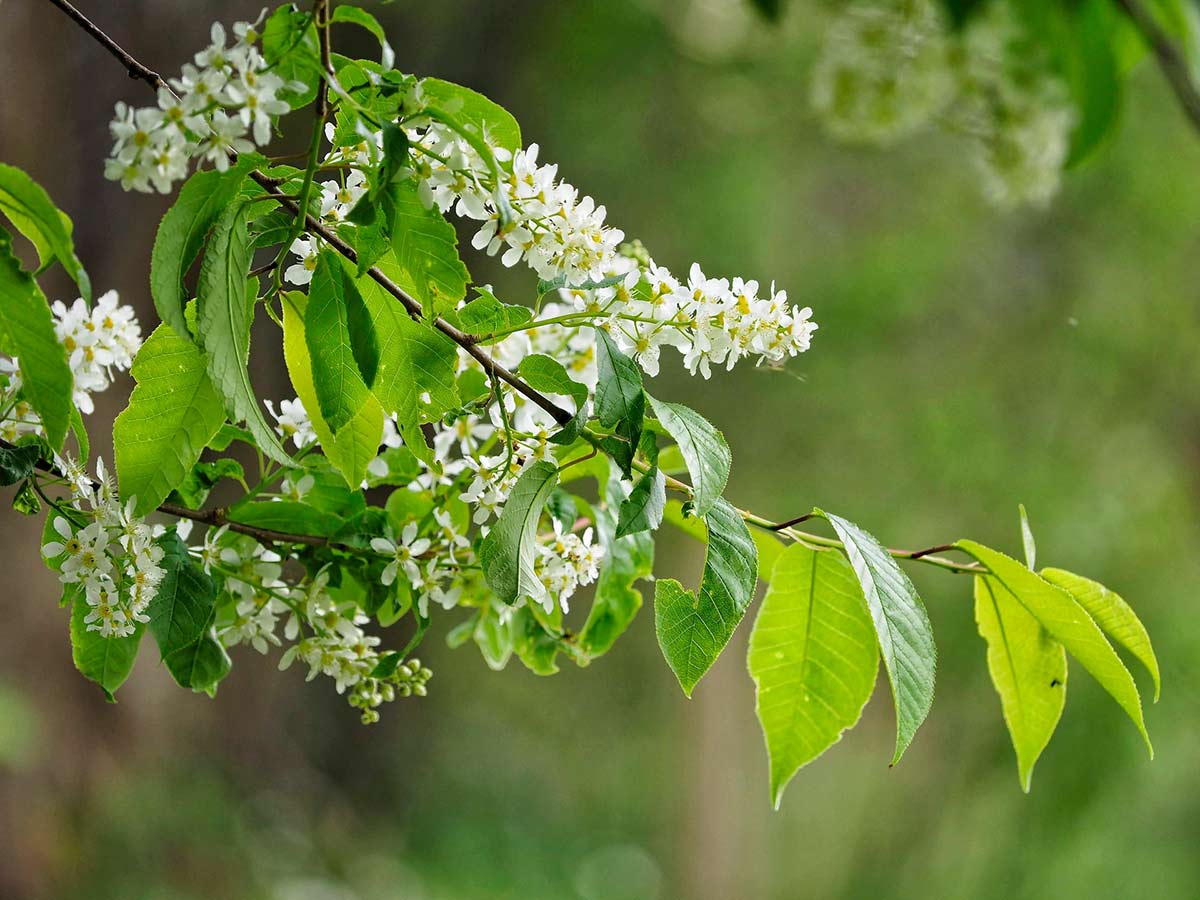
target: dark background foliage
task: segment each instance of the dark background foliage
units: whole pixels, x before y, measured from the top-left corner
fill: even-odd
[[[400,68],[465,82],[506,105],[567,178],[608,205],[611,219],[678,271],[697,258],[710,270],[778,281],[821,322],[814,349],[783,374],[745,369],[702,383],[667,366],[654,392],[690,403],[726,430],[736,456],[730,496],[766,515],[785,517],[816,504],[846,513],[893,544],[921,546],[967,536],[1017,552],[1017,500],[1028,505],[1044,562],[1089,573],[1126,595],[1156,638],[1166,689],[1148,719],[1159,757],[1152,764],[1119,709],[1076,666],[1066,713],[1025,797],[988,677],[965,578],[915,571],[940,642],[938,696],[931,717],[900,765],[890,770],[892,712],[883,686],[857,730],[794,780],[781,813],[769,811],[765,762],[743,659],[748,623],[689,703],[659,656],[646,611],[612,653],[590,668],[539,680],[516,665],[493,675],[471,649],[446,651],[441,638],[456,616],[441,616],[421,655],[436,670],[429,699],[395,703],[369,728],[329,689],[243,649],[215,702],[178,691],[148,648],[115,707],[73,671],[54,579],[36,561],[40,522],[2,517],[3,617],[0,639],[0,896],[15,898],[578,898],[1195,896],[1200,888],[1200,795],[1197,776],[1200,399],[1197,296],[1200,146],[1150,67],[1135,76],[1121,129],[1046,212],[1000,214],[985,206],[955,144],[936,134],[885,152],[845,148],[823,137],[806,104],[806,70],[822,28],[815,4],[797,4],[779,30],[767,28],[734,0],[447,3],[371,5],[390,29]],[[168,200],[125,193],[100,177],[113,101],[146,102],[145,91],[44,1],[11,0],[0,8],[0,157],[38,177],[76,221],[78,248],[99,290],[115,287],[153,325],[146,275],[153,232]],[[206,41],[210,21],[255,17],[256,3],[123,2],[85,5],[136,56],[169,74]],[[255,357],[255,379],[266,396],[290,396],[269,321]],[[657,571],[695,578],[700,549],[665,531]],[[99,448],[130,387],[125,381],[102,397],[91,430]],[[530,280],[467,261],[515,300],[530,290]],[[67,283],[50,281],[51,295],[69,299]]]

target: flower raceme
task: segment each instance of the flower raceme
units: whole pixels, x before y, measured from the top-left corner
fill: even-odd
[[[150,287],[163,322],[142,345],[136,319],[113,295],[29,310],[25,348],[2,367],[0,471],[23,512],[51,504],[42,551],[64,585],[76,665],[111,695],[129,673],[144,629],[158,643],[164,664],[181,686],[212,693],[231,667],[227,648],[246,646],[322,676],[370,723],[388,700],[423,695],[431,672],[411,656],[435,617],[458,610],[448,643],[475,642],[488,666],[501,668],[513,657],[544,676],[566,658],[583,666],[607,652],[643,604],[638,582],[654,578],[654,533],[669,520],[707,543],[699,588],[656,579],[654,623],[665,659],[688,696],[728,644],[770,569],[770,589],[759,610],[748,656],[771,760],[772,796],[857,720],[883,660],[896,706],[898,760],[932,704],[936,651],[926,609],[897,557],[975,576],[976,614],[1015,745],[1023,786],[1060,713],[1067,652],[1079,655],[1145,734],[1137,688],[1100,629],[1127,645],[1157,679],[1157,665],[1136,616],[1106,589],[1059,570],[1033,571],[1033,535],[1025,528],[1027,566],[972,542],[914,552],[890,550],[853,523],[821,511],[776,524],[723,500],[732,460],[725,437],[696,411],[645,392],[667,346],[702,378],[746,360],[775,367],[808,350],[817,325],[774,284],[715,276],[696,262],[678,276],[608,223],[607,210],[561,177],[506,111],[466,87],[395,73],[382,29],[367,11],[317,0],[310,12],[284,5],[264,21],[213,28],[211,41],[148,109],[118,108],[107,174],[128,189],[168,191],[194,158],[219,170],[189,180],[157,233]],[[1013,73],[1012,36],[986,17],[976,20],[972,66],[948,99],[937,61],[950,53],[928,0],[879,0],[885,16],[858,0],[833,45],[872,57],[861,84],[832,63],[831,115],[880,119],[861,133],[877,140],[912,130],[944,102],[963,109],[986,164],[1014,198],[1045,195],[1062,152],[1063,120],[1035,115],[1044,97]],[[121,498],[103,467],[88,475],[86,436],[75,415],[137,355],[135,391],[113,430]],[[448,214],[471,231],[470,245],[538,278],[534,307],[504,304],[488,286],[472,286]],[[263,406],[246,366],[259,307],[282,327],[284,357],[296,396]],[[269,142],[277,115],[312,102],[317,109],[305,169],[250,153]],[[91,296],[64,219],[51,207],[38,240]],[[341,21],[379,37],[384,64],[330,53],[330,28]],[[38,292],[0,233],[0,275],[27,299]],[[1009,623],[1030,629],[1029,658],[998,666]],[[832,680],[794,655],[795,635],[813,632]],[[377,631],[405,620],[414,627],[403,649],[387,650]],[[7,166],[0,176],[34,208],[49,203]],[[889,98],[909,90],[921,98],[917,116],[893,116]],[[69,424],[84,459],[47,458],[65,442]],[[795,530],[806,518],[823,518],[838,538]],[[242,487],[236,500],[208,501],[222,479]],[[186,303],[185,276],[200,257],[195,304]],[[174,529],[145,520],[155,508],[181,519]],[[1025,697],[1036,697],[1037,716],[1013,714]],[[667,505],[667,489],[686,495],[686,504]]]
[[[226,47],[227,34],[219,22],[211,27],[211,44],[195,55],[194,64],[185,64],[178,78],[170,79],[170,87],[159,87],[157,106],[133,108],[119,101],[110,128],[114,142],[104,174],[128,190],[170,192],[176,182],[186,177],[190,159],[197,158],[225,172],[230,162],[230,154],[244,153],[269,143],[276,118],[290,110],[289,104],[278,96],[281,91],[294,87],[272,72],[258,48],[260,19],[254,23],[238,22],[234,27],[235,41]]]
[[[890,145],[934,123],[966,138],[986,196],[999,207],[1044,206],[1058,190],[1076,120],[1065,81],[1050,66],[1043,48],[1036,46],[1008,2],[990,2],[957,34],[951,34],[943,4],[934,0],[852,0],[831,21],[811,79],[811,102],[831,134],[847,141]]]

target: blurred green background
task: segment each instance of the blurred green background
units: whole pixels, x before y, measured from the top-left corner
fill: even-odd
[[[1130,599],[1155,637],[1166,686],[1148,715],[1156,761],[1113,702],[1075,666],[1066,713],[1025,797],[975,630],[968,580],[915,569],[939,642],[938,702],[901,765],[889,770],[894,714],[884,685],[855,731],[795,779],[778,814],[768,804],[766,763],[744,660],[749,620],[689,703],[660,658],[646,609],[610,655],[590,668],[539,680],[518,665],[494,675],[471,648],[448,652],[441,637],[457,616],[441,616],[420,655],[436,671],[427,700],[396,703],[370,728],[328,687],[242,649],[215,702],[179,691],[147,648],[115,707],[74,673],[54,579],[36,561],[41,522],[1,518],[4,622],[0,647],[0,897],[365,900],[885,897],[1200,897],[1200,561],[1196,552],[1200,506],[1200,297],[1200,145],[1148,64],[1134,77],[1119,135],[1075,173],[1049,211],[1001,214],[986,206],[958,145],[935,134],[884,152],[839,146],[823,136],[808,107],[806,73],[822,28],[818,4],[796,2],[781,30],[763,27],[738,0],[404,1],[372,8],[389,28],[401,68],[466,82],[507,106],[566,178],[608,205],[610,219],[678,272],[696,258],[712,271],[777,281],[821,323],[813,348],[783,375],[744,368],[703,383],[666,364],[654,392],[692,404],[725,430],[736,456],[729,496],[767,516],[786,517],[818,504],[863,523],[892,545],[922,546],[968,536],[1016,553],[1018,500],[1029,508],[1042,561],[1094,576]],[[8,0],[0,9],[0,159],[28,169],[75,218],[80,253],[100,291],[114,286],[153,325],[146,270],[163,199],[125,193],[100,177],[113,101],[146,102],[144,90],[43,0]],[[169,74],[206,41],[210,21],[254,18],[258,2],[80,3],[142,60]],[[700,547],[663,531],[657,572],[697,578]],[[255,379],[277,397],[287,393],[281,358],[263,342]],[[127,380],[102,397],[91,427],[97,445],[128,394]],[[481,262],[472,270],[519,298],[532,282]]]

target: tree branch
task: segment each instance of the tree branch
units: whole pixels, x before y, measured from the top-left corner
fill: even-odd
[[[1149,44],[1159,66],[1194,128],[1200,131],[1200,93],[1193,81],[1190,68],[1183,56],[1150,10],[1139,0],[1115,0]]]
[[[459,345],[491,374],[508,384],[552,416],[558,424],[565,425],[572,420],[572,414],[526,383],[478,347],[478,337],[462,331],[438,316],[432,321],[433,326]],[[143,81],[153,89],[167,86],[165,81],[154,71],[143,65],[66,0],[48,0],[65,13],[121,63],[131,77]],[[423,318],[422,305],[393,282],[375,266],[366,273],[391,295],[402,303],[409,315],[418,320]],[[357,254],[345,241],[310,214],[306,214],[307,231],[317,234],[351,262],[357,262]],[[281,182],[255,171],[250,176],[270,193],[278,193]],[[291,201],[279,200],[280,204],[299,215],[299,206]]]
[[[221,507],[197,510],[171,503],[163,503],[157,507],[157,511],[176,517],[215,527],[227,526],[230,531],[250,536],[262,543],[277,543],[300,544],[312,546],[325,546],[351,553],[362,553],[361,549],[331,541],[323,537],[285,532],[248,525],[230,519],[228,509]],[[67,477],[50,462],[39,457],[34,466],[38,471],[62,479]],[[6,440],[0,439],[0,448],[12,451],[20,448]],[[99,484],[91,482],[92,489],[99,489]]]
[[[479,347],[479,337],[463,331],[440,317],[432,321],[433,326],[461,347],[493,377],[502,380],[547,412],[561,425],[566,425],[574,416],[497,362]],[[331,546],[357,553],[357,548],[334,544],[323,538],[271,531],[230,521],[225,509],[193,510],[164,503],[159,510],[165,513],[210,525],[227,525],[230,530],[256,537],[262,541]],[[62,10],[125,66],[130,77],[141,80],[156,89],[167,86],[160,76],[139,62],[65,0],[49,0]],[[748,511],[737,509],[738,513],[747,523],[810,545],[841,549],[841,541],[797,531],[790,526],[806,520],[808,515],[789,522],[774,523]],[[953,572],[976,573],[987,571],[976,563],[962,564],[932,554],[954,549],[950,544],[918,551],[887,549],[893,557],[924,562]],[[402,305],[415,320],[423,320],[422,304],[403,290],[375,266],[366,273]],[[319,236],[350,262],[357,263],[357,253],[348,243],[309,213],[305,213],[306,230]],[[281,182],[253,170],[249,176],[271,194],[279,194]],[[691,488],[685,483],[668,476],[667,485],[690,496]],[[298,215],[301,209],[293,200],[277,199],[281,205]],[[1200,97],[1197,97],[1195,121],[1200,128]],[[1137,0],[1116,0],[1123,4],[1137,6]],[[1168,49],[1178,60],[1177,53],[1167,41]],[[0,446],[13,447],[0,440]]]

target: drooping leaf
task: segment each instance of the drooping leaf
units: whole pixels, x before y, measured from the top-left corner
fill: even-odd
[[[845,547],[846,554],[857,576],[873,620],[882,657],[890,679],[897,720],[897,743],[892,765],[899,760],[927,715],[933,700],[936,663],[936,650],[931,627],[924,605],[906,574],[873,536],[841,517],[817,510],[834,528]]]
[[[290,458],[273,429],[267,423],[248,369],[251,330],[257,294],[257,279],[247,279],[251,256],[247,235],[247,205],[234,203],[227,207],[213,228],[201,266],[198,289],[198,317],[197,336],[207,356],[209,374],[213,384],[222,395],[231,422],[244,422],[260,449],[276,462],[291,465]]]
[[[45,190],[23,171],[13,166],[0,163],[0,212],[35,246],[42,268],[54,260],[58,261],[76,283],[83,298],[90,301],[92,296],[90,282],[85,270],[75,254],[72,236],[73,226],[70,219],[56,207]]]
[[[230,661],[214,630],[216,587],[212,580],[188,554],[186,548],[176,535],[171,534],[163,540],[165,554],[161,564],[165,573],[154,598],[147,608],[148,626],[158,646],[165,665],[180,686],[211,695],[215,693],[216,685],[230,671]]]
[[[371,395],[348,424],[335,436],[321,415],[314,385],[312,369],[305,335],[304,316],[307,297],[299,292],[288,292],[284,302],[284,355],[292,385],[306,410],[324,454],[351,487],[356,488],[365,479],[368,464],[377,456],[382,439],[384,412],[378,400]]]
[[[1064,708],[1067,671],[1065,650],[1020,603],[1014,595],[996,578],[981,575],[975,577],[975,616],[979,632],[988,645],[987,658],[990,675],[1001,701],[1003,714],[1017,757],[1020,781],[1024,791],[1029,792],[1033,767],[1052,735]]]
[[[0,228],[0,351],[18,358],[24,396],[41,417],[49,444],[55,452],[63,446],[72,411],[73,377],[64,345],[58,341],[51,312],[44,296],[31,276],[22,269],[18,260],[12,253],[11,236]]]
[[[547,499],[557,483],[557,467],[544,460],[530,464],[525,468],[509,496],[499,518],[481,544],[479,558],[488,584],[503,602],[511,604],[524,597],[541,604],[547,591],[533,570],[537,524]]]
[[[320,413],[335,435],[359,412],[371,396],[366,376],[375,377],[379,351],[373,325],[362,298],[339,258],[331,249],[321,251],[311,284],[305,315],[305,334]]]
[[[523,146],[519,125],[513,116],[489,98],[466,87],[436,78],[425,78],[419,83],[427,103],[454,115],[463,124],[476,129],[494,145],[514,152]]]
[[[1132,608],[1117,594],[1099,583],[1067,571],[1055,568],[1045,568],[1039,573],[1044,579],[1068,592],[1112,640],[1124,647],[1143,664],[1151,676],[1154,684],[1154,702],[1158,701],[1160,693],[1160,671],[1148,632]]]
[[[679,447],[691,478],[693,493],[692,498],[697,516],[705,516],[717,501],[724,489],[732,462],[730,450],[722,434],[700,415],[683,405],[665,402],[649,397],[653,412],[667,432]]]
[[[191,342],[192,336],[184,316],[185,297],[183,279],[196,260],[211,229],[237,196],[246,175],[256,162],[256,156],[241,156],[225,173],[215,170],[199,170],[182,185],[175,202],[163,217],[155,238],[150,265],[150,290],[160,319],[174,330],[177,336]]]
[[[651,533],[645,531],[617,537],[614,510],[622,508],[626,499],[626,489],[621,481],[619,472],[610,469],[605,492],[606,504],[593,508],[598,540],[605,549],[592,606],[584,626],[578,636],[578,646],[592,659],[608,651],[620,635],[627,629],[643,602],[642,593],[633,586],[640,579],[648,578],[652,574],[654,558],[654,539]]]
[[[133,634],[126,637],[102,637],[98,631],[90,630],[84,621],[91,609],[82,591],[74,592],[71,611],[70,630],[73,660],[79,672],[99,685],[109,702],[115,702],[114,694],[131,672],[145,627],[139,622]]]
[[[498,610],[490,604],[481,610],[473,631],[472,636],[486,664],[494,671],[499,671],[505,668],[513,652],[513,633],[509,623],[501,622]]]
[[[742,519],[727,501],[719,498],[704,519],[707,527],[708,541],[704,570],[698,595],[686,590],[675,580],[656,581],[655,608],[656,632],[664,656],[677,677],[685,694],[690,697],[696,684],[712,665],[731,637],[753,596],[757,575],[757,549]]]
[[[748,652],[748,669],[756,684],[757,710],[769,754],[772,803],[778,809],[785,787],[799,769],[822,754],[856,724],[872,692],[877,672],[879,655],[873,624],[854,572],[841,553],[813,550],[795,543],[782,552],[771,574],[769,587],[756,618]]]
[[[614,433],[603,448],[612,454],[627,477],[632,477],[631,464],[642,437],[645,412],[645,397],[640,369],[635,362],[619,350],[604,328],[595,328],[597,364],[596,413],[603,426],[614,428]]]
[[[1113,697],[1134,723],[1143,737],[1152,756],[1153,750],[1145,727],[1139,695],[1132,677],[1096,623],[1082,606],[1065,590],[1049,582],[1006,555],[969,540],[960,540],[955,545],[987,567],[996,580],[1012,593],[1021,604]]]
[[[513,612],[510,624],[513,652],[530,671],[537,675],[546,676],[556,674],[559,670],[556,660],[559,649],[558,642],[537,619],[534,609],[528,606]]]
[[[126,409],[116,418],[113,428],[116,467],[121,494],[125,499],[136,496],[135,514],[144,515],[158,506],[185,479],[225,420],[223,401],[209,379],[204,351],[165,324],[158,326],[138,352],[131,371],[137,383]]]
[[[453,341],[427,323],[413,320],[400,303],[370,278],[362,278],[357,283],[373,323],[379,350],[379,361],[373,391],[384,410],[397,416],[398,427],[407,447],[420,458],[428,462],[432,457],[421,431],[421,394],[428,392],[433,415],[458,407],[460,402],[456,384],[457,350]]]

